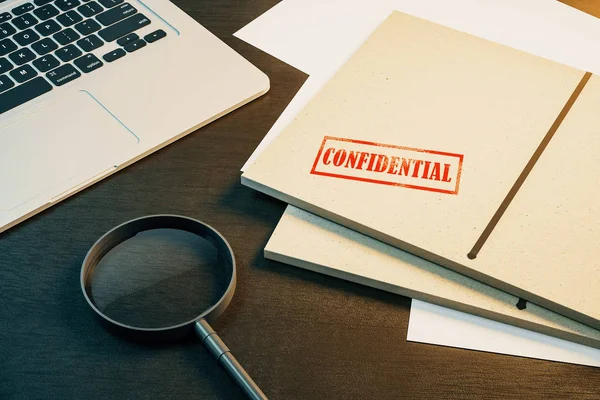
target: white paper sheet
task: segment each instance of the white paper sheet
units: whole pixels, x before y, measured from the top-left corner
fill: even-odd
[[[596,18],[558,2],[547,0],[418,0],[284,0],[252,22],[238,31],[234,35],[310,75],[303,87],[242,168],[242,172],[269,143],[293,118],[382,21],[395,9],[482,37],[585,70],[600,73],[600,52],[596,51],[600,42],[600,24]]]
[[[253,45],[310,75],[306,82],[242,169],[246,168],[270,142],[295,116],[382,21],[395,9],[585,70],[600,74],[600,21],[563,4],[549,0],[418,0],[284,0],[235,34],[239,38]],[[414,300],[410,316],[408,340],[462,348],[589,365],[600,366],[600,351],[507,325]]]
[[[407,340],[417,342],[512,355],[591,366],[600,367],[600,349],[591,348],[498,322],[423,302],[413,299],[411,309]]]

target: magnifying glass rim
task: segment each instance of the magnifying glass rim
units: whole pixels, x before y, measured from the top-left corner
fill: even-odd
[[[105,320],[113,324],[126,329],[142,332],[161,332],[178,329],[193,324],[201,319],[209,317],[211,313],[217,309],[222,303],[226,303],[222,311],[226,308],[234,293],[236,284],[236,265],[234,253],[229,243],[215,228],[201,221],[188,217],[172,214],[156,214],[133,219],[123,223],[113,228],[100,237],[91,247],[83,261],[80,276],[80,283],[83,294],[87,302],[94,311]],[[97,308],[88,295],[85,284],[88,271],[96,266],[90,265],[90,258],[98,249],[100,245],[106,237],[123,228],[128,225],[132,225],[141,220],[157,219],[159,222],[161,218],[172,218],[184,220],[198,224],[212,233],[224,244],[227,249],[231,263],[231,277],[227,288],[218,301],[198,316],[188,321],[178,324],[165,327],[155,328],[148,328],[138,327],[121,323],[107,316]],[[157,223],[156,225],[146,229],[135,231],[128,239],[111,242],[109,240],[108,251],[109,251],[130,238],[142,232],[158,229],[176,229],[192,233],[199,236],[199,234],[180,228],[173,228]]]

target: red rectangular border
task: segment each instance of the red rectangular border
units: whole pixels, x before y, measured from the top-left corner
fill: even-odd
[[[447,194],[457,195],[459,188],[462,171],[462,167],[464,156],[461,154],[415,148],[385,144],[360,140],[341,138],[329,136],[325,136],[318,152],[310,174],[358,181],[410,188],[414,189]],[[458,168],[455,187],[454,191],[400,183],[377,180],[323,172],[315,171],[317,167],[326,143],[328,140],[354,143],[379,147],[393,148],[403,150],[453,157],[459,158]]]

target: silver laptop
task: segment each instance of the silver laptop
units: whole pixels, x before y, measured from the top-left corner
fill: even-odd
[[[167,0],[0,0],[0,232],[47,208],[267,92],[270,80],[264,74]]]

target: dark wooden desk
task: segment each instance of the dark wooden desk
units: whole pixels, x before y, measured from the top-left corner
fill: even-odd
[[[178,5],[269,75],[272,89],[266,96],[187,137],[0,236],[0,399],[166,399],[242,399],[241,393],[202,345],[193,339],[165,347],[152,348],[113,336],[97,324],[82,296],[79,285],[80,264],[87,250],[101,234],[123,221],[150,213],[178,213],[204,220],[221,231],[231,243],[239,262],[239,286],[230,307],[214,327],[267,395],[273,399],[548,399],[600,399],[600,370],[584,367],[405,342],[411,300],[263,259],[262,250],[286,205],[239,185],[239,169],[306,79],[304,74],[233,37],[232,33],[274,5],[277,0],[176,0]],[[600,15],[600,2],[574,0],[569,3]]]

